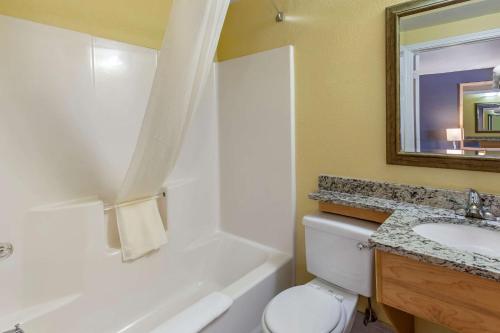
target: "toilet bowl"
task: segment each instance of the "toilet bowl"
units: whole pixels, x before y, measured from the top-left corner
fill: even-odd
[[[306,231],[306,254],[307,270],[318,277],[305,285],[290,288],[282,292],[273,298],[266,307],[262,316],[262,329],[264,333],[349,333],[354,323],[358,294],[368,297],[373,295],[373,251],[365,244],[378,226],[369,222],[332,214],[317,214],[305,216],[303,220]]]
[[[307,332],[314,333],[348,333],[352,327],[356,311],[356,307],[358,296],[340,288],[319,279],[315,279],[307,284],[287,289],[275,297],[267,306],[262,317],[262,329],[264,333],[303,333]]]

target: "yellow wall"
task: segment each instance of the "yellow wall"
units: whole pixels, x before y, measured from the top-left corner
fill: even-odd
[[[297,205],[297,277],[299,284],[311,278],[306,272],[304,250],[304,230],[300,220],[304,214],[316,211],[317,204],[307,198],[307,194],[317,189],[317,177],[321,173],[462,190],[471,186],[485,192],[500,193],[500,175],[493,173],[386,165],[385,158],[385,50],[384,8],[404,1],[400,0],[281,0],[276,2],[284,7],[289,19],[285,24],[275,24],[274,13],[270,0],[241,0],[231,5],[219,46],[218,57],[220,61],[290,44],[295,45],[296,60]],[[420,332],[432,333],[444,331],[436,328],[429,329],[429,324],[421,321],[418,325]]]
[[[0,0],[0,15],[6,15],[31,20],[37,22],[86,33],[96,36],[125,42],[146,47],[159,49],[168,17],[171,0],[45,0]]]
[[[486,15],[444,24],[436,25],[428,27],[401,32],[400,39],[401,44],[407,45],[429,41],[456,36],[494,29],[500,28],[500,13],[495,13]]]

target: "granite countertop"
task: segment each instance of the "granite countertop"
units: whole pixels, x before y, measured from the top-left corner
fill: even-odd
[[[500,281],[500,257],[496,258],[464,251],[444,245],[423,237],[414,232],[412,228],[417,225],[427,223],[449,223],[474,226],[500,232],[500,225],[481,220],[467,218],[463,216],[463,192],[457,192],[404,185],[381,183],[328,176],[320,176],[320,191],[310,194],[310,199],[353,207],[393,213],[390,217],[382,224],[369,240],[370,244],[379,250],[405,256],[420,261],[442,266],[459,271],[467,272],[485,278]],[[494,211],[498,210],[499,197],[487,195],[488,200]]]

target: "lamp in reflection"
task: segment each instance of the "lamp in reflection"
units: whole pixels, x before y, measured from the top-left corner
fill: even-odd
[[[493,89],[500,89],[500,64],[493,69]]]
[[[453,142],[453,149],[455,150],[459,149],[457,147],[457,142],[461,142],[463,139],[463,133],[462,128],[448,128],[447,130],[446,128],[446,133],[447,141]]]

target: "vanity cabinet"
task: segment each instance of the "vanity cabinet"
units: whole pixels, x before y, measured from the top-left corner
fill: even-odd
[[[428,263],[403,255],[405,247],[409,247],[412,251],[418,251],[418,246],[411,248],[408,243],[413,241],[406,237],[407,232],[385,234],[383,238],[375,234],[371,238],[377,245],[375,251],[376,298],[384,311],[397,333],[414,333],[414,318],[418,317],[441,325],[462,333],[500,333],[500,282],[477,275],[466,259],[456,259],[455,265],[460,268],[459,270],[442,265]],[[382,234],[397,228],[404,228],[410,233],[412,229],[404,224],[404,214],[394,218],[396,211],[392,215],[385,206],[385,211],[372,209],[374,203],[367,204],[366,208],[342,205],[349,199],[348,194],[342,194],[338,203],[330,202],[320,202],[320,211],[354,217],[386,225],[386,229],[376,233]],[[392,248],[400,254],[382,251],[386,248]],[[476,264],[478,271],[482,268],[480,259]],[[331,193],[328,198],[336,198]],[[469,266],[470,272],[466,272]]]
[[[376,283],[377,301],[386,306],[388,316],[399,333],[406,333],[413,332],[413,318],[409,314],[440,324],[458,332],[471,333],[500,333],[500,283],[463,272],[457,271],[443,267],[425,263],[402,256],[376,250]]]

